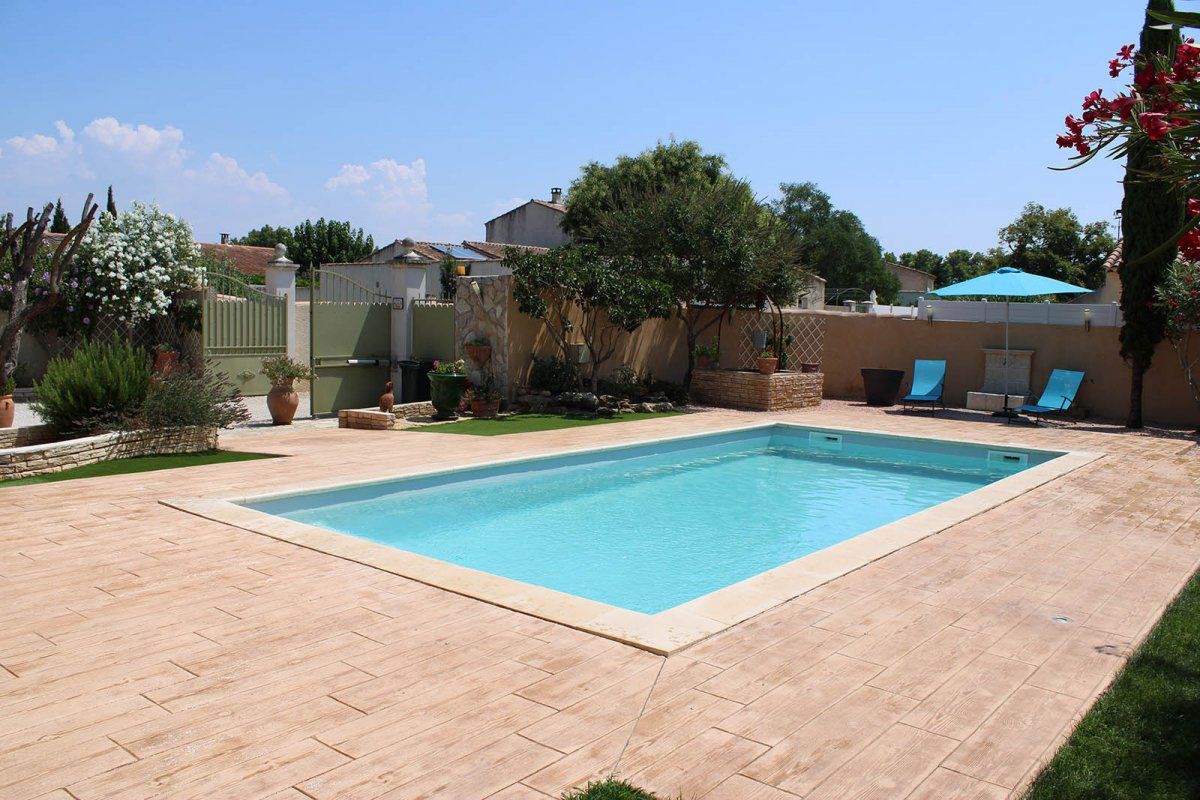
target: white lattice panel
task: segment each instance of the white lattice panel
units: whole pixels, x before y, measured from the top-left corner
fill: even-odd
[[[825,329],[825,318],[815,315],[789,313],[784,315],[784,325],[787,356],[786,365],[787,369],[798,369],[801,363],[821,362]],[[773,335],[773,320],[767,313],[739,311],[736,315],[737,323],[735,327],[737,340],[738,368],[755,368],[761,351],[756,345],[756,339],[769,338]]]

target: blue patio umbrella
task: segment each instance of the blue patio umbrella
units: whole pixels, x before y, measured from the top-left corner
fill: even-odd
[[[1013,267],[1002,267],[996,271],[934,290],[931,294],[946,297],[974,296],[1003,298],[1005,302],[1005,355],[1004,360],[1005,386],[1003,415],[1008,417],[1008,391],[1009,369],[1008,365],[1009,343],[1009,300],[1014,297],[1033,297],[1050,295],[1087,293],[1091,290],[1039,275],[1028,273]]]

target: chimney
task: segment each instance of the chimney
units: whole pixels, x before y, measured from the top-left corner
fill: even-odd
[[[220,233],[220,243],[223,245],[228,245],[229,243],[230,234],[226,233]]]
[[[551,198],[550,202],[555,203],[561,203],[562,195],[562,191],[561,187],[552,187],[550,191]]]

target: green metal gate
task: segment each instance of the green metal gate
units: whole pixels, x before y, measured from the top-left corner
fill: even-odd
[[[310,393],[311,412],[314,416],[335,413],[341,409],[370,407],[376,404],[390,375],[391,323],[390,298],[374,289],[366,287],[331,268],[314,269],[310,311],[310,344],[311,366],[317,377]]]
[[[415,300],[412,304],[412,312],[411,347],[413,358],[421,360],[438,360],[453,359],[455,355],[454,326],[454,306],[453,302],[427,298]]]
[[[210,269],[207,274],[202,313],[202,334],[205,358],[213,362],[216,370],[225,374],[244,396],[265,395],[270,389],[270,382],[261,372],[263,358],[287,354],[287,298],[267,294],[263,287],[250,284],[234,273]]]

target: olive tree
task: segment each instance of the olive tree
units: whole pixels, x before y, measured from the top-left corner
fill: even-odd
[[[569,359],[572,344],[584,344],[590,366],[589,377],[592,392],[596,391],[602,367],[614,354],[623,335],[634,331],[647,319],[666,316],[670,307],[670,288],[661,281],[640,272],[635,262],[625,257],[606,257],[592,245],[564,245],[545,252],[534,252],[508,247],[505,252],[505,262],[513,271],[514,283],[513,294],[522,312],[541,321],[564,357]]]

